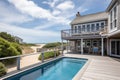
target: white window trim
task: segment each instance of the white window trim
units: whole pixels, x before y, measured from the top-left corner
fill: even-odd
[[[109,26],[109,31],[110,33],[116,31],[117,30],[118,18],[118,5],[117,7],[118,3],[116,3],[112,9],[110,10],[109,19],[110,24],[109,22],[110,25]],[[114,9],[116,6],[116,14],[117,12],[116,17],[117,22],[116,23],[116,28],[114,25],[114,19],[115,21],[114,14]],[[111,11],[112,13],[112,30],[111,27]]]
[[[83,24],[73,25],[73,28],[74,30],[76,25],[76,29],[79,29],[78,26],[81,26],[81,31],[83,32],[87,32],[87,25],[90,25],[90,32],[93,32],[94,31],[95,32],[99,31],[101,29],[101,28],[99,28],[99,30],[97,30],[97,25],[96,27],[97,23],[99,24],[99,26],[101,27],[101,23],[105,23],[103,24],[106,25],[105,21],[98,21],[98,22],[94,22],[88,23]],[[82,30],[83,25],[85,25],[85,31]],[[94,24],[94,30],[92,31],[92,24]]]
[[[111,42],[114,41],[120,41],[120,39],[110,39],[110,56],[120,57],[120,55],[112,54],[111,51]]]

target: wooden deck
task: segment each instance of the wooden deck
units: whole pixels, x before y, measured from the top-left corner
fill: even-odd
[[[109,57],[97,56],[87,55],[73,54],[65,54],[65,56],[74,57],[82,58],[86,58],[91,60],[88,66],[87,67],[87,68],[84,72],[81,78],[79,79],[82,80],[120,80],[120,64],[119,59],[117,60],[114,59]]]

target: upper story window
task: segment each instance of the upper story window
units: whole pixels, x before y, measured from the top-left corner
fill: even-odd
[[[116,28],[117,26],[117,4],[111,9],[110,14],[110,30],[112,30]]]
[[[77,26],[74,26],[75,33],[77,33]]]
[[[82,26],[82,31],[85,31],[85,25]]]
[[[98,22],[96,25],[96,30],[100,30],[99,29],[100,26]]]
[[[105,25],[105,23],[103,22],[101,22],[101,28],[103,29]]]
[[[78,26],[78,29],[80,33],[81,31],[81,26]]]
[[[90,25],[88,23],[87,27],[87,31],[90,32]]]
[[[91,24],[91,31],[95,31],[95,24]]]

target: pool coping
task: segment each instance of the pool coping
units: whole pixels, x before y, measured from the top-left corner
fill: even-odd
[[[30,67],[26,69],[24,69],[15,73],[11,74],[8,75],[4,77],[4,75],[1,79],[0,77],[0,80],[4,80],[8,78],[18,74],[28,70],[34,68],[45,64],[50,62],[64,57],[65,56],[59,56],[59,57],[52,59],[49,60],[44,62],[45,63],[41,63],[37,65]]]
[[[72,80],[80,80],[82,76],[87,69],[89,65],[92,60],[92,59],[85,58],[85,59],[89,59],[88,60],[84,65],[77,73],[73,78]]]
[[[4,75],[1,79],[0,77],[0,80],[4,80],[8,78],[23,72],[31,69],[39,66],[43,65],[52,61],[54,61],[58,59],[67,57],[70,58],[76,58],[81,59],[77,57],[75,57],[63,56],[59,56],[59,57],[52,59],[51,59],[48,61],[46,61],[43,63],[38,64],[34,66],[30,67],[26,69],[24,69],[15,73],[11,74],[8,75],[4,77]],[[87,59],[87,61],[84,65],[77,73],[73,78],[72,80],[80,80],[81,77],[87,68],[91,60],[86,58],[80,58],[83,59]]]

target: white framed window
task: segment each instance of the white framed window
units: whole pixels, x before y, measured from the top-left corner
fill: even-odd
[[[91,25],[91,31],[95,31],[95,24],[93,22]]]
[[[90,24],[87,24],[86,28],[87,26],[87,31],[90,32]]]
[[[110,31],[113,31],[117,29],[117,17],[118,13],[117,15],[118,9],[117,8],[117,4],[115,4],[115,6],[111,9],[110,14],[109,18],[110,16]]]
[[[84,25],[86,24],[82,25],[82,31],[85,32],[86,30],[85,31],[86,27],[85,29],[86,26]]]

